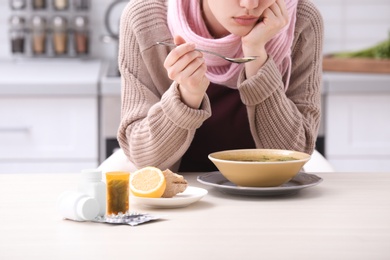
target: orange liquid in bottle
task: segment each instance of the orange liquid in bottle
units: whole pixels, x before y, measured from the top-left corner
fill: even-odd
[[[122,213],[124,214],[128,212],[129,208],[129,179],[130,173],[126,172],[106,172],[107,202],[107,215],[117,214]]]

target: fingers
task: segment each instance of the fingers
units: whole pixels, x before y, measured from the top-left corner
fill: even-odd
[[[280,7],[277,3],[277,2],[273,3],[269,8],[271,10],[271,14],[275,17],[281,17],[282,15],[282,10],[281,12]]]
[[[201,57],[190,57],[193,55],[187,55],[185,58],[181,59],[176,63],[174,65],[167,69],[168,75],[169,78],[178,82],[183,82],[188,78],[192,76],[203,63],[204,65],[204,59]]]
[[[285,0],[277,0],[276,3],[278,5],[281,12],[281,16],[284,18],[285,24],[288,24],[289,20],[289,16]]]
[[[278,6],[281,12],[281,13],[286,14],[287,12],[287,8],[285,0],[276,0],[275,4]]]
[[[207,67],[205,64],[203,59],[202,58],[200,59],[196,59],[177,75],[176,80],[179,84],[181,84],[194,87],[199,86],[200,82],[199,83],[200,79],[204,78],[206,73]]]
[[[168,55],[164,63],[164,67],[169,67],[176,63],[179,60],[186,55],[192,52],[194,52],[195,46],[193,43],[181,43],[183,44],[179,45],[172,50],[171,51]]]
[[[164,65],[167,71],[168,77],[173,80],[180,84],[189,85],[196,84],[195,82],[199,80],[204,77],[207,69],[203,55],[200,51],[195,51],[195,45],[192,43],[186,43],[184,39],[179,36],[174,37],[174,41],[177,46],[170,52],[165,60]]]
[[[264,23],[269,29],[274,30],[280,30],[288,24],[289,20],[288,12],[286,7],[285,0],[277,0],[272,4],[264,11],[263,16],[263,21]]]
[[[243,46],[244,46],[249,50],[255,48],[259,50],[264,48],[265,44],[283,30],[289,22],[289,17],[287,8],[285,0],[273,0],[263,12],[260,17],[261,17],[260,22],[246,35],[242,39]]]
[[[269,7],[276,19],[277,19],[281,22],[281,26],[284,26],[288,24],[289,18],[287,8],[285,1],[286,0],[276,0],[276,2]]]
[[[203,56],[200,52],[196,51],[195,52],[191,46],[182,46],[188,43],[180,45],[173,50],[171,52],[167,57],[165,61],[164,66],[168,72],[168,76],[170,79],[178,81],[178,77],[183,78],[192,75],[193,71],[195,71],[204,61]]]
[[[190,107],[198,109],[209,84],[209,81],[206,76],[207,67],[202,53],[198,51],[195,51],[195,45],[192,43],[187,43],[181,36],[174,37],[174,41],[177,46],[170,52],[164,62],[164,66],[166,69],[169,78],[175,81],[179,84],[179,90],[182,101]]]
[[[174,42],[176,45],[180,45],[186,42],[181,36],[178,35],[174,37]]]

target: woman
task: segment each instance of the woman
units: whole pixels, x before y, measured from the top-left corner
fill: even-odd
[[[119,55],[119,66],[122,77],[122,118],[118,133],[118,140],[126,156],[136,167],[153,166],[163,169],[168,168],[181,171],[211,171],[216,169],[206,156],[211,152],[228,149],[251,148],[268,148],[298,150],[309,153],[313,152],[318,131],[320,116],[320,97],[323,29],[321,15],[309,0],[167,0],[131,0],[121,16]],[[258,56],[256,60],[243,64],[234,64],[217,57],[200,53],[195,47],[216,51],[227,56]],[[160,41],[177,43],[175,48],[157,45]]]

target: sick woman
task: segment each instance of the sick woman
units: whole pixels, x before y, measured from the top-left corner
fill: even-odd
[[[260,148],[293,150],[310,153],[314,150],[320,121],[322,65],[323,25],[321,14],[309,0],[131,0],[122,13],[120,24],[119,59],[122,89],[121,121],[118,132],[118,140],[128,160],[137,168],[151,166],[183,172],[212,171],[216,169],[207,157],[209,153],[222,150]],[[254,61],[240,64],[227,61],[219,57],[201,52],[195,49],[205,49],[229,57],[256,56]],[[174,43],[177,47],[163,46],[156,42]]]

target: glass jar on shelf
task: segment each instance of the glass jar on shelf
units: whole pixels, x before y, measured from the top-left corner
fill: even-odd
[[[89,35],[88,24],[88,20],[86,17],[82,16],[76,16],[74,19],[74,44],[75,50],[77,54],[87,54],[89,51]]]
[[[53,0],[53,6],[55,10],[62,11],[68,9],[69,5],[69,0]]]
[[[91,0],[73,0],[73,5],[75,9],[80,11],[81,10],[88,10],[89,8],[89,3],[90,5],[89,1]]]
[[[47,38],[46,25],[46,21],[44,17],[40,16],[34,16],[31,21],[31,30],[32,50],[33,54],[42,54],[46,53],[46,42]]]
[[[62,55],[67,53],[68,51],[68,24],[67,19],[61,16],[55,16],[52,21],[52,32],[53,46],[54,54],[57,55]]]
[[[13,54],[20,53],[24,53],[25,51],[26,32],[25,27],[25,20],[23,17],[17,16],[12,16],[9,21],[9,23],[10,27],[9,32],[11,43],[11,51]]]
[[[45,9],[47,5],[46,2],[46,0],[32,0],[32,6],[34,10],[38,10]]]
[[[22,10],[26,8],[26,0],[10,0],[10,5],[11,9],[16,10]]]

